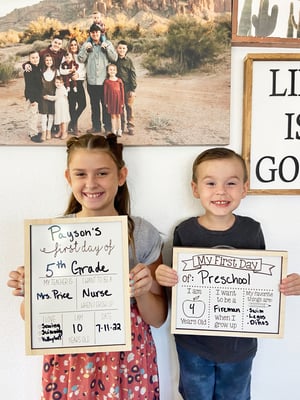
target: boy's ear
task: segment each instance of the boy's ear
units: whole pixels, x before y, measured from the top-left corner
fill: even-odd
[[[242,198],[245,198],[248,192],[249,188],[249,181],[246,181],[243,186]]]
[[[192,192],[194,197],[198,199],[200,198],[200,196],[198,192],[198,188],[196,183],[193,180],[191,183]]]

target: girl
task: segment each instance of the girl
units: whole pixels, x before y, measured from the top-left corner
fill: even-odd
[[[41,141],[50,140],[51,138],[51,129],[53,124],[55,111],[54,107],[54,103],[50,101],[45,98],[46,95],[55,95],[55,79],[57,72],[55,68],[53,57],[49,54],[44,55],[44,60],[42,72],[42,98],[39,104],[41,119],[42,130]]]
[[[118,136],[122,136],[121,123],[121,114],[123,113],[124,105],[124,88],[123,81],[117,77],[117,66],[114,64],[109,64],[107,68],[107,72],[108,78],[104,82],[104,103],[107,109],[107,111],[111,116],[112,133]]]
[[[79,135],[78,120],[82,113],[86,107],[86,97],[85,93],[84,84],[86,77],[86,68],[84,63],[78,61],[79,44],[76,39],[72,38],[69,43],[68,50],[72,55],[75,61],[78,65],[78,70],[74,74],[72,78],[74,80],[75,78],[76,82],[77,92],[71,91],[68,93],[69,109],[71,121],[69,122],[68,131],[70,134]],[[61,68],[60,71],[61,75],[63,75],[67,72]]]
[[[167,313],[167,305],[163,290],[154,279],[155,271],[161,260],[161,250],[162,242],[158,231],[149,223],[141,218],[129,216],[129,195],[126,181],[127,170],[122,157],[122,145],[117,143],[115,135],[110,134],[107,138],[97,135],[88,134],[80,137],[73,137],[67,141],[67,168],[65,176],[72,189],[71,197],[65,214],[78,217],[128,215],[130,280],[131,292],[131,323],[132,350],[125,352],[110,352],[70,355],[48,355],[44,357],[44,362],[42,382],[43,388],[42,400],[58,399],[67,400],[71,398],[88,399],[155,400],[159,399],[158,373],[155,346],[149,324],[158,327],[165,321]],[[8,286],[15,288],[13,294],[22,295],[20,282],[24,279],[24,269],[19,267],[19,271],[11,271]],[[24,308],[22,304],[21,313],[24,319]]]
[[[70,120],[69,108],[68,101],[68,93],[66,87],[64,86],[64,82],[62,76],[56,76],[55,81],[56,90],[54,96],[46,95],[43,97],[47,100],[55,102],[55,119],[54,121],[55,125],[59,125],[59,131],[54,135],[56,138],[65,139],[67,138],[67,125]]]

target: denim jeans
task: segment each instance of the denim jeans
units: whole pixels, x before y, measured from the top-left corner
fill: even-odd
[[[251,371],[253,357],[247,359],[240,362],[228,363],[216,363],[202,358],[196,354],[189,352],[185,349],[177,344],[177,350],[179,359],[180,373],[179,390],[184,400],[250,400],[250,393]]]

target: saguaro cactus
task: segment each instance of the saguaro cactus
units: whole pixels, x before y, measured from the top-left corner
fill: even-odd
[[[276,26],[278,13],[278,5],[273,5],[270,16],[268,13],[269,5],[269,0],[260,0],[260,3],[258,16],[254,15],[252,17],[252,23],[255,28],[255,36],[260,37],[265,37],[270,36],[273,32]]]
[[[252,4],[252,0],[245,0],[243,8],[241,13],[240,22],[239,20],[238,35],[241,36],[250,36],[251,32],[251,24]]]

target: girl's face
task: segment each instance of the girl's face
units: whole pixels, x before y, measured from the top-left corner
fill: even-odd
[[[73,53],[76,53],[78,50],[78,43],[76,41],[72,41],[71,43],[70,41],[70,49],[69,51]]]
[[[60,80],[55,80],[55,84],[56,88],[58,88],[62,86],[63,84],[64,83]]]
[[[114,206],[114,201],[119,187],[125,183],[127,175],[127,169],[125,166],[119,171],[116,164],[109,154],[103,151],[96,149],[91,150],[83,149],[76,149],[70,158],[69,166],[65,173],[66,178],[70,185],[75,198],[82,205],[82,210],[79,214],[83,217],[102,216],[110,216],[118,214]]]
[[[45,60],[45,66],[48,67],[52,67],[53,65],[53,61],[52,57],[46,57]]]
[[[68,53],[65,55],[66,62],[67,61],[69,64],[71,62],[73,58],[72,59],[72,54]]]
[[[108,67],[108,75],[111,77],[115,77],[117,73],[117,69],[116,66],[112,65],[111,65],[109,66]]]

